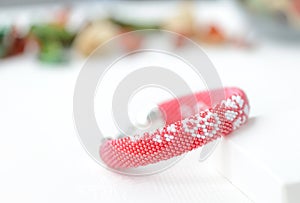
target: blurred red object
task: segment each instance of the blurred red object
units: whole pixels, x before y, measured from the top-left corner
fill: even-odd
[[[20,34],[20,32],[16,29],[17,28],[13,26],[10,28],[8,28],[8,30],[5,35],[4,35],[2,40],[5,45],[5,47],[3,44],[2,48],[4,49],[2,54],[1,57],[7,57],[20,54],[24,52],[26,44],[27,38],[27,37],[25,34],[24,36]]]
[[[209,25],[209,28],[208,26],[207,31],[199,31],[198,35],[198,39],[202,42],[210,44],[222,44],[228,41],[225,36],[221,29],[214,25]]]
[[[293,6],[295,10],[298,14],[299,16],[300,14],[300,0],[293,0],[292,3]]]
[[[138,34],[133,32],[129,35],[125,35],[125,39],[124,37],[120,38],[122,39],[121,43],[125,50],[126,51],[133,51],[139,49],[141,47],[143,39],[143,37],[139,35]],[[120,34],[125,33],[129,31],[131,31],[126,29],[121,29],[121,30]]]

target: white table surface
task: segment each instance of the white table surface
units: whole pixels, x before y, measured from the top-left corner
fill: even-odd
[[[213,161],[217,162],[219,170],[236,185],[250,196],[257,202],[285,202],[290,203],[295,202],[299,202],[300,180],[300,153],[299,130],[298,117],[300,110],[298,103],[300,97],[298,89],[299,85],[299,72],[300,62],[298,58],[300,55],[300,44],[296,45],[270,44],[266,42],[260,49],[255,51],[252,55],[243,53],[225,54],[215,59],[211,58],[215,62],[221,76],[225,84],[235,84],[243,88],[247,93],[250,100],[251,110],[251,116],[249,124],[224,142],[217,154],[220,156]]]
[[[85,200],[92,202],[117,202],[124,200],[135,202],[142,201],[149,202],[167,200],[174,202],[181,202],[185,200],[192,202],[221,202],[250,202],[248,198],[218,173],[210,165],[197,163],[197,151],[187,156],[175,166],[165,172],[153,176],[137,178],[120,176],[107,171],[95,163],[84,151],[77,137],[73,122],[72,111],[72,98],[75,81],[83,61],[75,61],[67,67],[53,67],[40,64],[33,58],[28,55],[4,60],[0,64],[0,90],[1,94],[0,117],[1,124],[0,133],[0,156],[1,160],[0,187],[0,202],[43,202],[64,201],[81,202]],[[274,110],[282,111],[287,110],[287,116],[293,116],[293,110],[300,111],[297,102],[299,98],[296,86],[297,82],[299,62],[297,58],[298,49],[289,47],[285,49],[283,45],[265,45],[254,51],[245,51],[230,49],[225,52],[219,49],[208,49],[208,54],[218,71],[225,85],[235,85],[244,88],[250,99],[252,108],[251,117],[259,118],[269,114],[273,115]],[[293,140],[285,140],[292,148],[277,145],[275,141],[268,143],[265,139],[253,140],[253,147],[259,150],[263,150],[265,145],[270,145],[279,149],[277,156],[281,154],[281,150],[293,151],[295,156],[299,155],[297,145]],[[283,167],[277,166],[278,172],[286,179],[298,174],[298,166],[291,168],[288,174],[280,171]],[[287,130],[291,134],[298,126],[294,124],[289,128],[282,126],[281,130]],[[259,152],[265,158],[272,157],[267,151]],[[283,159],[287,163],[294,167],[294,159]],[[285,100],[285,106],[280,105],[280,100]],[[257,133],[254,125],[250,132]],[[288,95],[288,97],[280,97],[277,91],[282,95]]]
[[[76,62],[68,67],[49,67],[39,64],[32,58],[24,56],[0,61],[0,90],[1,94],[0,117],[1,126],[0,131],[0,157],[1,161],[0,174],[0,202],[7,202],[91,202],[120,202],[126,200],[126,202],[151,202],[155,201],[176,202],[200,202],[251,202],[248,198],[212,168],[205,163],[201,164],[197,162],[197,152],[187,156],[175,166],[160,174],[141,178],[123,176],[107,171],[92,160],[82,147],[76,134],[72,114],[72,100],[74,84],[82,62]]]

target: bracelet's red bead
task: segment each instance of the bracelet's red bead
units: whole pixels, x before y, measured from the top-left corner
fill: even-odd
[[[137,139],[131,139],[130,137],[126,137],[114,140],[107,140],[100,148],[100,155],[102,159],[109,167],[116,168],[127,168],[143,166],[172,158],[202,146],[222,136],[226,136],[241,125],[245,123],[248,118],[249,108],[248,101],[244,92],[236,88],[228,88],[224,90],[226,99],[212,107],[200,112],[181,121],[177,121],[175,120],[181,117],[179,110],[172,107],[172,105],[175,105],[174,101],[167,102],[161,106],[167,114],[166,126],[151,133],[145,133]],[[209,92],[202,92],[195,95],[199,101],[208,104],[210,101],[209,96]],[[167,115],[173,115],[171,117]]]

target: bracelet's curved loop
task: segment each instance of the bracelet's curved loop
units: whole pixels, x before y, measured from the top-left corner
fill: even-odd
[[[200,112],[187,118],[181,119],[181,112],[178,100],[171,100],[160,105],[159,106],[160,111],[163,112],[166,125],[152,132],[147,132],[140,136],[129,136],[117,139],[108,140],[100,146],[100,157],[109,167],[117,169],[124,168],[130,168],[142,166],[155,163],[175,157],[202,146],[230,133],[239,127],[247,121],[249,112],[249,105],[248,100],[244,92],[237,88],[224,88],[225,99],[214,105],[210,105],[210,92],[208,91],[198,93],[191,96],[196,96],[200,108]],[[188,98],[189,96],[179,98],[188,101]],[[184,104],[189,105],[189,102],[183,102]]]

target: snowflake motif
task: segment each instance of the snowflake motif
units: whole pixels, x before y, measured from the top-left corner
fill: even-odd
[[[176,126],[173,124],[172,124],[167,127],[167,131],[175,133],[176,131]]]
[[[236,102],[240,108],[242,108],[244,103],[244,101],[239,95],[237,96],[232,96],[232,100]]]
[[[226,119],[230,121],[234,121],[233,124],[233,128],[236,129],[246,122],[249,112],[249,107],[241,97],[242,96],[236,95],[238,96],[232,96],[231,99],[228,99],[224,102],[223,103],[226,107],[230,107],[234,109],[237,109],[237,111],[229,110],[226,111],[225,114]]]
[[[240,96],[232,96],[232,100],[236,102],[240,110],[238,111],[239,115],[239,116],[233,123],[233,128],[234,130],[238,128],[243,124],[245,123],[249,114],[249,107]]]
[[[232,96],[232,97],[227,99],[227,100],[222,102],[222,104],[223,104],[227,107],[235,109],[239,109],[239,108],[241,109],[242,108],[244,104],[244,100],[240,97],[242,96],[236,95]]]
[[[249,114],[249,106],[247,105],[245,105],[244,110],[243,110],[245,115],[248,116]]]
[[[246,117],[244,116],[241,118],[240,116],[233,124],[233,129],[235,130],[239,128],[240,126],[246,122]]]
[[[140,139],[141,137],[141,135],[136,134],[132,136],[129,136],[130,140],[134,142]]]
[[[165,134],[164,136],[167,142],[168,141],[169,142],[170,141],[175,137],[173,135]]]
[[[222,102],[222,104],[223,104],[227,107],[234,108],[232,109],[237,109],[238,107],[234,101],[229,98],[227,100]]]
[[[160,143],[162,142],[161,137],[160,135],[156,135],[153,139],[153,141]]]
[[[227,120],[232,121],[235,119],[238,114],[237,112],[229,110],[228,109],[225,113],[225,116]]]
[[[188,118],[182,121],[182,125],[185,132],[190,133],[192,137],[195,137],[204,139],[207,137],[212,137],[216,134],[219,129],[219,124],[221,123],[217,114],[213,114],[212,112],[206,110],[207,114],[203,119],[200,115],[197,115],[193,118]],[[209,119],[214,119],[215,122],[209,122]],[[201,133],[199,131],[200,129]]]

